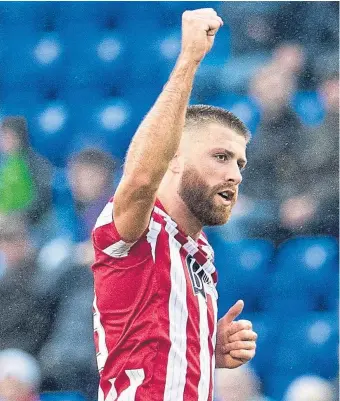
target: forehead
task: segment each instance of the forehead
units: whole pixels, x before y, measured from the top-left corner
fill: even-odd
[[[221,148],[232,151],[240,156],[246,157],[245,156],[247,141],[245,137],[234,130],[219,123],[212,122],[193,128],[195,131],[191,136],[191,144],[189,144],[189,149],[193,150],[200,153],[205,152],[209,152],[214,149]]]

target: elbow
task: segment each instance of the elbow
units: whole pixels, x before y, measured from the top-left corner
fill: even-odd
[[[161,181],[162,177],[158,177],[153,175],[141,174],[136,174],[131,177],[126,179],[125,184],[128,191],[132,196],[133,200],[150,198],[154,197],[157,191]]]

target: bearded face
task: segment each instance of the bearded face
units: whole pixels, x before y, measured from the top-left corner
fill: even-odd
[[[210,187],[196,170],[191,167],[187,167],[183,172],[178,191],[179,195],[185,203],[192,214],[200,221],[203,226],[209,226],[222,225],[226,223],[231,215],[231,211],[237,200],[237,187],[226,184],[226,183]]]

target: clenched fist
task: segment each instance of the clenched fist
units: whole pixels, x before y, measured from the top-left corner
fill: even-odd
[[[195,62],[199,63],[210,50],[213,45],[215,36],[218,30],[223,24],[222,20],[212,8],[204,8],[191,11],[185,11],[182,16],[182,44],[181,55]]]

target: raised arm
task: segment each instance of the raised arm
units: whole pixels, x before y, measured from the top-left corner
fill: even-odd
[[[185,120],[185,116],[195,74],[200,62],[213,45],[214,37],[223,22],[212,8],[184,12],[182,16],[182,41],[181,52],[169,79],[154,105],[142,122],[132,140],[127,154],[123,176],[115,194],[114,203],[114,219],[117,230],[123,239],[128,242],[136,241],[148,226],[157,191],[170,162],[178,148]]]

